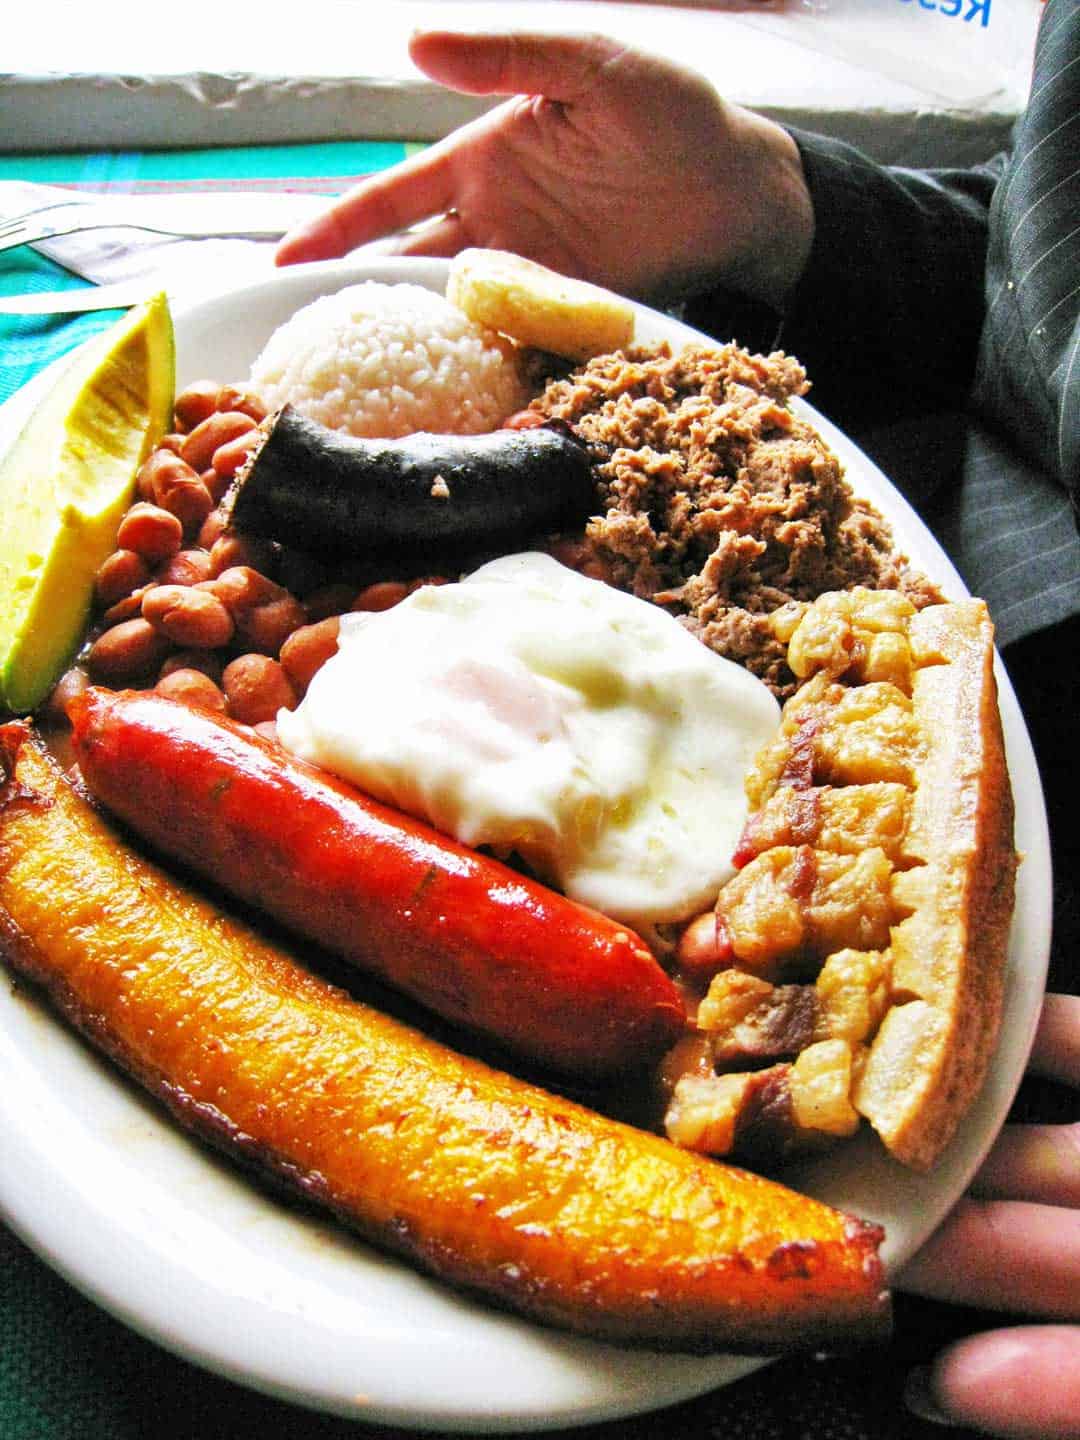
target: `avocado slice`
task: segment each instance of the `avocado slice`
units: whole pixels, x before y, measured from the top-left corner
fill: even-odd
[[[0,513],[4,518],[0,541],[0,711],[31,712],[49,692],[82,638],[91,604],[95,572],[114,547],[118,525],[132,498],[137,470],[171,422],[174,385],[174,339],[167,298],[161,293],[135,309],[80,350],[0,461]]]

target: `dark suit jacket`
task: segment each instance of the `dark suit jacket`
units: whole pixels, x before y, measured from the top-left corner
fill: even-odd
[[[926,517],[973,591],[988,599],[1002,647],[1080,613],[1080,545],[1074,515],[1080,488],[1080,156],[1080,0],[1048,0],[1040,33],[1036,78],[1051,33],[1073,59],[1065,92],[1051,117],[1029,113],[1018,124],[1013,152],[969,170],[916,171],[879,165],[847,144],[795,131],[814,203],[816,232],[808,267],[781,323],[718,294],[696,298],[685,309],[691,323],[764,349],[776,343],[801,358],[814,385],[809,399],[868,450]],[[1030,178],[1053,149],[1056,173],[1035,175],[1052,197],[1039,213],[1064,233],[1034,236],[1038,260],[1072,279],[1048,326],[1025,293],[1025,281],[1033,263],[1031,244],[1016,241],[1018,213],[1031,209]],[[1048,146],[1039,126],[1052,126],[1061,145]]]
[[[1076,718],[1080,704],[1080,536],[1076,525],[1080,484],[1080,0],[1048,0],[1040,29],[1030,103],[1015,132],[1012,151],[970,171],[925,174],[880,168],[842,145],[797,136],[814,198],[818,226],[810,265],[784,323],[783,341],[817,379],[812,399],[837,415],[921,510],[974,592],[987,598],[1007,669],[1019,694],[1043,774],[1054,859],[1054,929],[1049,986],[1074,992],[1080,979],[1080,827],[1067,776],[1075,765]]]
[[[1075,764],[1076,715],[1080,712],[1080,547],[1075,512],[1080,477],[1080,0],[1047,0],[1039,36],[1031,104],[1016,128],[1013,151],[972,169],[925,172],[883,167],[843,143],[796,132],[815,208],[816,232],[808,268],[783,318],[719,293],[696,297],[685,305],[686,319],[711,333],[767,350],[777,343],[802,360],[814,385],[809,398],[870,453],[920,510],[974,592],[986,598],[996,625],[997,639],[1025,713],[1043,774],[1054,851],[1055,903],[1051,988],[1075,989],[1080,938],[1080,826],[1066,778]],[[1030,283],[1049,266],[1061,296],[1047,307]],[[1059,79],[1050,113],[1040,103],[1050,70]]]

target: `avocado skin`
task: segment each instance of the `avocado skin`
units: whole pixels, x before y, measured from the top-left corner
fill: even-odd
[[[118,525],[132,497],[137,470],[171,422],[174,380],[174,341],[167,301],[163,293],[146,302],[79,350],[28,420],[0,464],[0,512],[5,516],[0,542],[0,712],[31,713],[44,699],[77,648],[89,617],[95,572],[114,547]]]

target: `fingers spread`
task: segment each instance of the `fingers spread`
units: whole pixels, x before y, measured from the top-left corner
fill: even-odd
[[[603,36],[577,36],[536,33],[491,34],[466,34],[444,31],[426,31],[415,34],[410,43],[410,57],[428,76],[453,89],[469,94],[540,95],[565,103],[574,103],[591,85],[600,69],[624,48]]]
[[[1030,1060],[1030,1067],[1035,1073],[1070,1084],[1080,1086],[1080,997],[1061,994],[1049,994],[1045,998]]]
[[[1043,1440],[1049,1436],[1074,1440],[1080,1437],[1080,1328],[1061,1326],[1032,1326],[990,1332],[963,1340],[944,1351],[935,1363],[931,1385],[937,1403],[951,1420],[995,1435],[1024,1440]]]
[[[961,1202],[898,1277],[899,1288],[946,1301],[1062,1319],[1080,1318],[1080,1211],[1061,1207],[1010,1201],[985,1201],[968,1199]]]

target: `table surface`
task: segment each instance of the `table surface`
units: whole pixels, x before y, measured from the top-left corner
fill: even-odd
[[[210,1375],[168,1354],[95,1307],[42,1264],[11,1232],[0,1224],[0,1440],[142,1440],[145,1436],[231,1440],[266,1433],[283,1440],[340,1440],[365,1433],[375,1440],[404,1440],[412,1431],[364,1426],[302,1410]],[[710,1440],[720,1435],[736,1440],[927,1440],[941,1432],[913,1418],[903,1407],[901,1389],[910,1367],[927,1362],[944,1342],[988,1322],[984,1315],[899,1297],[895,1339],[880,1351],[844,1358],[805,1357],[782,1361],[726,1389],[653,1415],[579,1431],[551,1432],[603,1440]],[[208,184],[335,190],[341,179],[383,167],[405,153],[400,146],[351,144],[159,155],[50,156],[19,164],[18,177],[86,187],[171,188]],[[108,312],[74,317],[0,317],[0,399],[4,399],[48,362],[116,318]],[[30,250],[22,249],[0,254],[0,294],[83,283]],[[10,161],[0,161],[0,180],[13,174]]]

